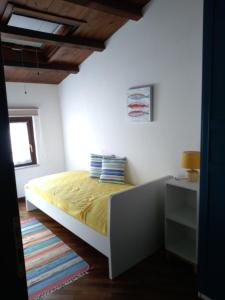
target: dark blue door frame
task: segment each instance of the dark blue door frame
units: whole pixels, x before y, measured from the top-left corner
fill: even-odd
[[[202,104],[202,128],[201,151],[201,169],[200,192],[200,210],[199,233],[199,266],[198,270],[199,276],[199,292],[214,300],[225,300],[225,175],[224,171],[225,163],[225,0],[205,0],[204,7],[204,31],[203,54],[203,81]]]

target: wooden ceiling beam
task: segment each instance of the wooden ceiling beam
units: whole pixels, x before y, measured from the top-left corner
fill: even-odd
[[[89,0],[64,0],[62,1],[82,6],[88,8],[104,12],[110,14],[130,19],[134,20],[138,20],[143,16],[142,13],[142,7],[138,6],[139,5],[132,4],[127,1],[109,0],[97,0],[93,1]]]
[[[45,42],[51,45],[68,47],[69,48],[73,48],[86,49],[94,51],[102,51],[106,48],[104,42],[98,40],[85,38],[77,36],[63,36],[36,31],[10,26],[4,26],[4,25],[0,27],[0,29],[2,37],[13,39],[30,41],[35,42],[45,43]]]
[[[75,74],[79,72],[79,67],[77,66],[73,66],[66,64],[60,64],[54,63],[48,64],[40,63],[38,64],[30,62],[23,62],[22,66],[21,63],[21,62],[14,60],[8,59],[4,59],[4,66],[7,67],[12,67],[16,68],[33,70],[37,72],[39,70],[44,70],[59,71],[63,71]]]
[[[17,6],[13,6],[12,11],[14,14],[23,16],[37,19],[42,20],[49,21],[47,22],[52,22],[64,25],[72,26],[76,27],[82,24],[84,24],[88,22],[84,20],[83,20],[67,18],[47,12],[42,12],[37,10],[29,9]],[[9,6],[13,5],[9,3],[8,6]]]
[[[13,8],[13,4],[9,3],[8,3],[5,9],[1,19],[1,23],[7,24],[12,14]]]

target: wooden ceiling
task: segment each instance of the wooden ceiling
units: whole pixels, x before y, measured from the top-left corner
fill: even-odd
[[[142,13],[143,7],[151,0],[98,0],[94,1],[82,0],[14,0],[10,1],[4,0],[0,0],[1,37],[3,38],[2,47],[6,81],[43,83],[58,84],[71,73],[78,73],[80,64],[95,51],[99,52],[104,51],[107,39],[130,19],[137,21],[142,17]],[[43,20],[61,24],[61,25],[54,34],[11,26],[7,25],[12,15],[30,17],[37,20]],[[27,46],[15,44],[15,40],[40,43],[41,47]]]

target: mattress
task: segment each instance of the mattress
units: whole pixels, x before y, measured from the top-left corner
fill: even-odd
[[[43,201],[46,201],[61,209],[98,232],[106,236],[107,234],[108,200],[111,194],[133,187],[129,184],[117,184],[100,182],[96,179],[90,178],[88,171],[68,171],[64,172],[42,177],[31,180],[25,185],[25,188],[30,190],[43,198]]]

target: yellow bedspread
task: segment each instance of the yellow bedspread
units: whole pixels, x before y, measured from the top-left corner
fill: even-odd
[[[50,203],[55,205],[66,212],[92,228],[103,235],[107,235],[107,209],[109,196],[113,193],[132,187],[132,185],[126,184],[122,184],[102,183],[95,179],[89,177],[89,171],[69,171],[68,172],[64,172],[34,179],[28,182],[25,187],[36,193]]]

